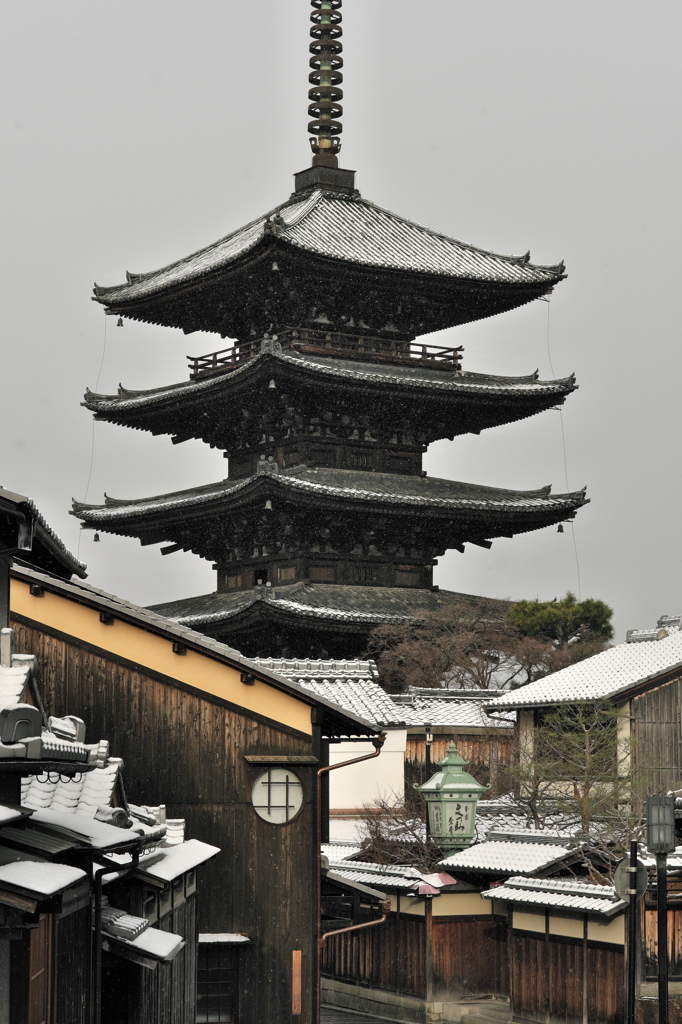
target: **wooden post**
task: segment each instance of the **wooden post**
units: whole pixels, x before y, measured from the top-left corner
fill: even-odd
[[[433,939],[432,916],[432,897],[425,896],[425,959],[427,1019],[428,1019],[428,1007],[433,1001],[434,988],[433,983],[433,950],[432,943]]]
[[[668,1024],[668,947],[667,910],[667,853],[656,853],[657,884],[657,920],[658,942],[658,1018],[659,1024]]]
[[[0,629],[10,627],[10,562],[0,556]]]
[[[636,894],[638,855],[638,844],[637,840],[632,840],[630,846],[629,870],[630,874],[628,917],[627,950],[626,981],[626,1024],[634,1024],[635,1018],[637,956],[637,919],[639,911],[639,903]]]

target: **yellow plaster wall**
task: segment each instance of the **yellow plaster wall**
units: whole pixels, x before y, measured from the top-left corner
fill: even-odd
[[[492,914],[492,901],[482,899],[478,893],[446,893],[432,899],[433,916],[457,916],[488,915]]]
[[[549,933],[553,935],[583,939],[584,927],[584,922],[582,918],[577,918],[559,917],[550,915],[549,922]]]
[[[588,920],[588,940],[624,945],[625,939],[625,915],[621,914],[616,918],[604,923],[592,920]]]
[[[545,933],[545,913],[524,912],[513,909],[513,925],[514,929],[531,931]]]
[[[156,634],[136,625],[117,619],[109,626],[99,621],[100,608],[82,604],[65,596],[45,590],[43,596],[31,596],[28,583],[13,579],[11,583],[11,611],[139,665],[143,668],[165,675],[306,734],[312,734],[311,709],[309,705],[257,678],[254,685],[244,685],[240,679],[240,671],[205,654],[188,649],[185,655],[176,655],[172,649],[173,640]]]
[[[425,916],[425,902],[423,898],[421,899],[414,898],[401,895],[400,902],[400,909],[402,913],[418,916]]]

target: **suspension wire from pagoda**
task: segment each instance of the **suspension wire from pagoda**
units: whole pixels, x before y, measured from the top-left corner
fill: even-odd
[[[546,342],[549,365],[552,379],[555,379],[555,373],[552,362],[550,340],[550,312],[551,302],[549,297],[542,298],[547,304],[546,335]],[[559,407],[563,454],[566,488],[567,492],[570,491],[569,479],[567,465],[567,459],[565,430],[563,418],[563,409]],[[577,544],[575,534],[574,523],[572,520],[570,524],[576,565],[578,589],[578,599],[582,601],[581,590],[581,577]]]
[[[88,494],[91,482],[93,468],[95,444],[95,418],[93,415],[92,419],[91,442],[91,449],[88,475],[84,498],[84,502],[87,502]],[[104,322],[104,335],[102,352],[95,388],[95,393],[98,393],[100,379],[105,359],[107,346],[107,315],[105,311]],[[80,558],[80,548],[83,531],[79,529],[76,558]]]
[[[340,121],[343,111],[340,101],[343,97],[343,92],[339,87],[343,80],[341,69],[343,65],[341,36],[342,0],[311,0],[312,6],[311,21],[310,66],[313,70],[308,77],[312,86],[308,94],[310,102],[307,113],[313,118],[307,126],[311,135],[310,142],[313,153],[313,166],[338,167],[338,156],[341,146],[342,125]]]

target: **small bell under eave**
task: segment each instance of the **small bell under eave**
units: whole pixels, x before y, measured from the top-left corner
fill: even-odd
[[[560,523],[558,526],[557,531],[559,533],[564,533],[564,528],[563,524]]]
[[[95,533],[93,538],[93,542],[100,542],[100,537],[99,533]]]
[[[123,327],[123,321],[121,317],[119,317],[116,325],[118,327]]]

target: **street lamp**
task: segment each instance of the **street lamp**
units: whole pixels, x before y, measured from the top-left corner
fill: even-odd
[[[667,917],[667,854],[675,850],[675,799],[673,795],[658,794],[647,797],[647,848],[651,854],[655,854],[657,875],[657,921],[658,943],[658,996],[659,1024],[668,1024],[668,940]]]
[[[451,742],[446,756],[440,763],[440,770],[421,786],[414,786],[426,800],[430,836],[444,849],[461,849],[470,845],[475,835],[476,806],[481,795],[489,789],[491,785],[483,786],[462,769],[468,763],[457,755],[455,744]]]

